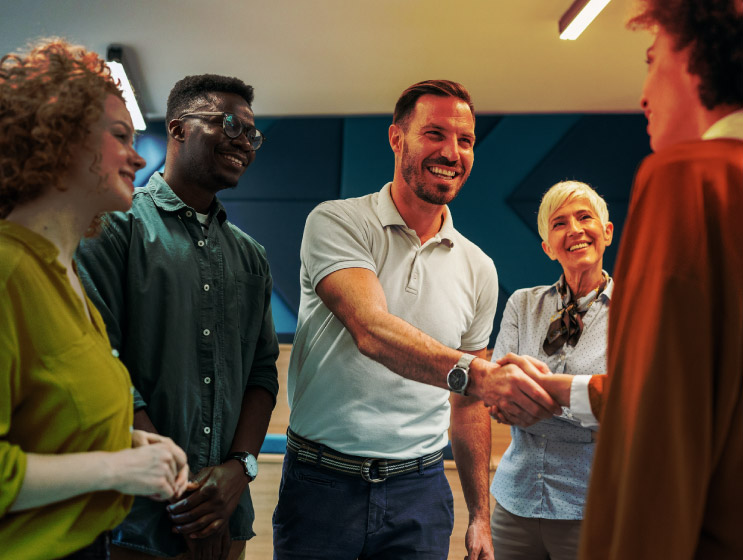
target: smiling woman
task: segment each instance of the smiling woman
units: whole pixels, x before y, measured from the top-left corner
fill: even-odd
[[[142,494],[166,500],[184,491],[188,475],[185,453],[166,438],[131,430],[133,409],[130,377],[110,345],[102,319],[83,291],[71,258],[80,240],[101,213],[131,207],[134,175],[145,163],[132,147],[133,127],[119,90],[98,55],[60,40],[46,40],[24,55],[7,55],[0,60],[0,474],[0,536],[4,557],[19,559],[80,558],[108,558],[106,533],[121,521],[131,505],[129,494]]]
[[[605,201],[589,186],[581,182],[567,181],[554,185],[544,195],[538,212],[538,227],[544,252],[563,267],[563,275],[554,285],[517,290],[508,300],[493,355],[500,363],[517,358],[509,353],[535,357],[548,365],[553,378],[561,380],[568,395],[573,375],[584,378],[606,372],[606,346],[609,306],[613,289],[613,281],[602,268],[604,250],[612,242],[613,228]],[[524,429],[511,427],[512,442],[499,464],[490,489],[497,501],[491,521],[495,558],[511,559],[576,558],[581,524],[595,442],[596,426],[584,427],[571,409],[566,408],[562,414]],[[496,406],[490,411],[500,422],[513,423]]]

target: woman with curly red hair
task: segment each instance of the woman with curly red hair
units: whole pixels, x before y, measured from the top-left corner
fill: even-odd
[[[102,213],[130,208],[135,172],[145,164],[133,148],[133,127],[119,90],[103,61],[94,53],[54,38],[38,44],[26,54],[11,54],[0,59],[0,540],[3,557],[17,559],[108,558],[107,532],[123,519],[131,504],[130,494],[152,495],[164,500],[181,494],[187,483],[188,470],[184,452],[167,438],[131,430],[133,413],[130,377],[109,342],[102,319],[82,289],[71,258],[80,240]]]

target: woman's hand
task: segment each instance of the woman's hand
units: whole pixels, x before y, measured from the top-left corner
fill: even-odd
[[[141,430],[133,430],[132,435],[132,448],[111,454],[112,488],[124,493],[138,495],[147,495],[156,500],[166,500],[180,497],[187,488],[189,472],[186,455],[170,438]]]

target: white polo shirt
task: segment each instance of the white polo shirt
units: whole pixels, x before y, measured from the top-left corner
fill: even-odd
[[[297,434],[345,453],[359,456],[404,459],[418,457],[442,449],[448,441],[449,412],[448,391],[406,379],[360,353],[350,334],[316,294],[315,287],[325,276],[344,268],[366,268],[376,274],[384,290],[389,311],[449,347],[469,351],[485,349],[491,332],[497,303],[498,285],[496,270],[491,259],[454,229],[449,209],[439,233],[422,245],[414,230],[407,227],[391,199],[389,182],[380,192],[358,198],[325,202],[314,209],[307,219],[301,249],[301,298],[297,329],[288,372],[288,393],[291,410],[290,427]]]

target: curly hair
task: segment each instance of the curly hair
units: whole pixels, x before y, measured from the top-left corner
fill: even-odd
[[[688,72],[700,77],[699,98],[708,111],[720,105],[743,106],[743,10],[738,6],[741,0],[640,0],[638,13],[628,21],[628,27],[632,29],[651,29],[658,26],[671,36],[677,51],[690,46]]]
[[[166,124],[180,115],[190,111],[196,102],[203,102],[207,100],[207,94],[216,92],[237,94],[242,97],[250,107],[253,101],[254,93],[253,87],[236,78],[212,74],[187,76],[176,83],[168,96],[166,110]]]
[[[27,53],[8,54],[0,59],[0,218],[6,217],[15,206],[35,199],[46,189],[53,187],[58,188],[78,149],[83,146],[92,128],[102,114],[106,97],[112,94],[124,100],[106,64],[97,54],[59,38],[49,38],[32,45]]]
[[[440,97],[452,97],[460,99],[467,103],[474,117],[474,107],[467,89],[459,83],[448,80],[426,80],[414,84],[406,89],[399,98],[395,106],[393,114],[393,124],[399,124],[404,130],[407,126],[408,118],[413,112],[416,104],[419,98],[425,95],[432,95]]]

